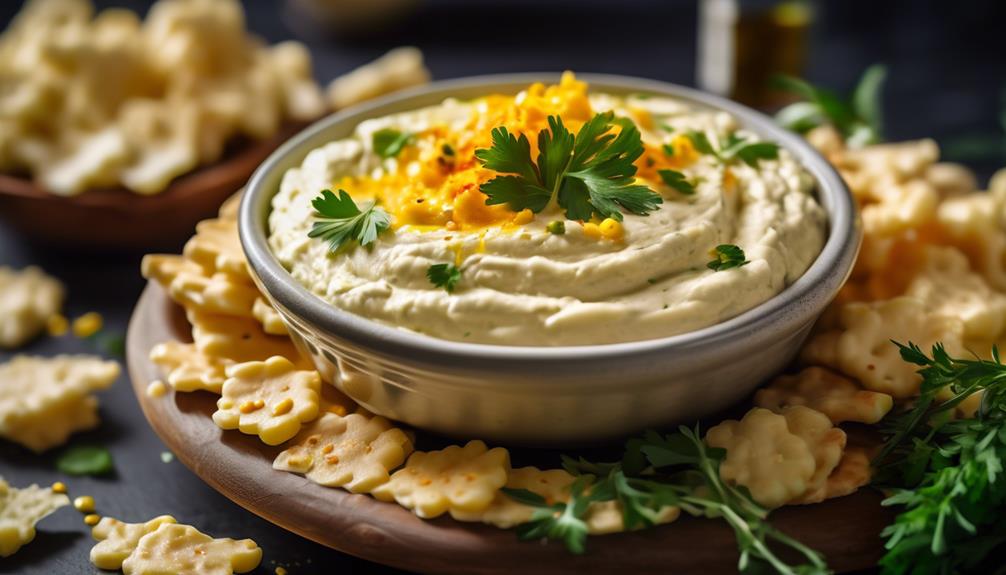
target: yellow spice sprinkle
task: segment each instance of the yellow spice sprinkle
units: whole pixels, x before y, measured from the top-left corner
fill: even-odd
[[[146,393],[148,397],[155,398],[159,398],[164,396],[167,392],[167,388],[163,381],[157,380],[151,382],[146,389]]]
[[[69,323],[66,317],[60,314],[54,314],[47,319],[47,330],[50,336],[57,337],[65,335],[68,331],[69,327]]]
[[[272,412],[274,416],[278,416],[283,415],[288,413],[292,410],[293,404],[293,400],[290,398],[286,398],[281,401],[273,406]]]
[[[84,523],[89,526],[95,526],[100,521],[101,517],[99,515],[91,513],[85,516],[84,519]]]
[[[256,399],[254,402],[256,409],[261,409],[265,404],[263,400],[261,399]]]
[[[93,335],[102,329],[103,325],[103,319],[101,315],[96,312],[89,312],[73,320],[72,326],[73,334],[79,338],[86,338]]]
[[[65,494],[67,491],[66,485],[62,482],[56,482],[51,485],[51,490],[55,493]]]
[[[592,222],[587,222],[583,224],[583,231],[586,236],[591,238],[598,239],[601,237],[601,231],[598,225]]]
[[[74,508],[83,513],[90,513],[94,511],[95,507],[95,502],[93,496],[80,496],[75,498],[73,502]]]
[[[331,453],[334,449],[334,446],[331,444],[326,444],[322,449],[322,453],[327,454]]]

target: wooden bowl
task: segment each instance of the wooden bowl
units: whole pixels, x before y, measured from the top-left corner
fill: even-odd
[[[31,180],[22,177],[0,174],[0,215],[6,224],[18,230],[30,240],[62,248],[90,250],[133,252],[177,249],[191,235],[197,222],[215,215],[221,203],[245,184],[252,173],[279,145],[307,124],[291,123],[270,139],[250,142],[235,146],[219,163],[197,169],[174,180],[164,192],[149,196],[139,195],[123,188],[91,190],[76,196],[66,197],[50,193]]]

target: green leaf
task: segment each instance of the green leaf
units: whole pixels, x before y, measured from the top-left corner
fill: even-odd
[[[461,270],[452,264],[441,263],[429,266],[426,272],[427,279],[435,286],[445,289],[448,293],[452,293],[462,276]]]
[[[511,210],[518,212],[528,208],[536,213],[543,210],[550,200],[552,195],[550,191],[519,176],[507,175],[509,176],[498,176],[483,184],[479,189],[487,196],[486,205],[492,205],[507,204]]]
[[[696,151],[703,154],[716,156],[717,153],[705,133],[698,131],[691,131],[685,134],[688,137]]]
[[[687,179],[685,175],[681,172],[668,169],[662,169],[657,172],[665,184],[670,187],[685,195],[693,195],[695,192],[695,185]]]
[[[865,71],[855,89],[852,96],[852,109],[857,118],[866,123],[872,130],[874,134],[880,134],[883,130],[882,103],[881,99],[883,86],[887,73],[887,68],[880,64],[874,64]]]
[[[740,267],[749,263],[742,248],[731,244],[722,244],[715,247],[713,255],[717,258],[707,263],[707,267],[715,271],[721,271]]]
[[[801,133],[805,133],[818,126],[824,123],[825,117],[819,105],[813,102],[796,102],[781,109],[775,116],[776,121],[785,128]]]
[[[516,174],[530,183],[540,184],[541,180],[537,169],[531,159],[529,139],[522,134],[518,137],[510,133],[507,128],[502,126],[493,129],[491,134],[492,146],[488,149],[479,149],[475,151],[475,157],[487,168],[502,173]]]
[[[540,131],[538,137],[538,145],[540,152],[538,158],[538,166],[541,176],[542,185],[550,193],[558,188],[558,184],[567,170],[572,159],[575,137],[567,130],[558,116],[548,116],[549,129]]]
[[[734,155],[750,166],[757,167],[759,160],[773,160],[778,159],[778,155],[779,149],[778,145],[772,142],[757,142],[740,146],[734,153]]]
[[[375,152],[382,158],[390,158],[398,156],[405,146],[409,144],[413,138],[413,134],[407,133],[391,128],[384,128],[373,133],[372,138],[372,145]]]
[[[503,487],[500,491],[512,499],[522,504],[535,507],[543,507],[547,506],[546,500],[540,495],[526,489],[519,489]]]
[[[328,242],[330,251],[335,252],[351,241],[355,241],[363,247],[376,241],[379,234],[390,227],[391,220],[389,214],[372,203],[362,211],[347,193],[340,189],[338,197],[329,190],[323,190],[321,194],[312,201],[316,219],[308,235],[312,238],[320,238]]]
[[[57,469],[62,473],[69,475],[78,476],[88,475],[92,476],[107,475],[113,471],[114,465],[111,453],[105,447],[89,446],[76,446],[63,451],[56,460]]]

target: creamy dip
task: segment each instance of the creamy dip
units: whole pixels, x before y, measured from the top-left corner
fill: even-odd
[[[510,117],[533,124],[539,111],[522,109],[537,94],[546,108],[566,95],[544,92],[539,85],[516,97],[465,102],[450,99],[437,106],[362,122],[351,136],[311,151],[301,166],[286,172],[269,218],[271,248],[296,280],[335,307],[387,325],[450,340],[504,345],[543,346],[616,343],[674,335],[716,324],[770,299],[803,274],[821,251],[826,233],[826,217],[814,197],[814,181],[785,150],[753,167],[743,162],[724,163],[713,155],[696,153],[681,134],[699,131],[715,144],[731,135],[756,140],[727,113],[692,107],[674,99],[642,95],[621,97],[593,92],[577,106],[589,106],[589,113],[610,110],[637,123],[648,152],[638,162],[637,180],[660,194],[664,202],[647,216],[625,213],[616,237],[598,236],[598,223],[567,220],[555,204],[536,214],[516,213],[503,206],[484,207],[484,196],[460,177],[453,192],[449,163],[434,183],[423,182],[432,157],[446,149],[442,141],[448,137],[459,162],[471,140],[485,141],[492,126],[492,110],[511,105]],[[311,202],[323,189],[344,189],[361,205],[374,198],[392,214],[393,226],[368,247],[353,245],[332,254],[324,240],[307,237],[315,217]],[[666,143],[673,149],[666,160],[695,184],[695,194],[685,195],[664,184],[651,168]],[[400,156],[383,159],[374,151],[372,134],[387,127],[417,135]],[[708,268],[712,250],[722,243],[742,247],[749,264],[719,272]],[[429,266],[442,263],[457,265],[463,274],[453,293],[435,285],[426,277]],[[546,229],[552,221],[564,221],[565,233],[557,234]],[[483,182],[493,175],[474,170],[474,177]],[[442,193],[424,196],[427,184]],[[576,113],[567,101],[559,112]]]

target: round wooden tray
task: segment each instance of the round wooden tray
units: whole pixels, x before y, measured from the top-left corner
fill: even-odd
[[[222,202],[245,184],[252,173],[278,146],[307,124],[297,123],[288,125],[272,138],[237,145],[217,164],[200,168],[175,180],[163,192],[148,196],[136,194],[124,189],[91,190],[76,196],[66,197],[49,193],[30,180],[0,173],[0,212],[6,223],[33,240],[61,247],[92,250],[149,251],[175,249],[191,235],[197,222],[214,215]]]
[[[425,522],[399,506],[312,483],[299,475],[273,470],[270,464],[280,449],[263,445],[256,437],[217,428],[210,417],[215,408],[215,397],[204,392],[171,394],[157,399],[146,396],[146,386],[161,375],[148,358],[150,348],[167,340],[191,341],[183,310],[168,299],[159,285],[149,284],[132,315],[127,338],[128,367],[136,396],[151,426],[177,457],[206,483],[246,509],[283,528],[327,546],[375,562],[420,572],[472,574],[599,573],[735,573],[737,553],[732,531],[721,521],[686,517],[675,523],[640,532],[590,537],[586,555],[573,556],[557,543],[540,544],[519,541],[514,533],[479,524],[460,523],[447,517]],[[882,496],[866,488],[857,494],[811,506],[783,508],[773,515],[773,524],[826,555],[831,568],[840,572],[873,567],[883,551],[879,531],[893,519],[891,513],[879,505]]]

